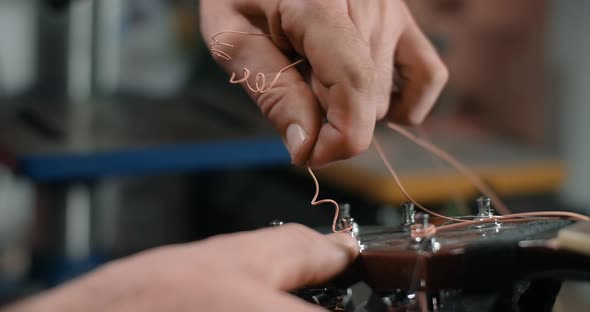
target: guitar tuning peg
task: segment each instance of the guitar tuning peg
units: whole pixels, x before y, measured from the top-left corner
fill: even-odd
[[[426,229],[429,225],[429,214],[420,212],[418,213],[416,213],[414,217],[414,224],[419,225],[424,229]]]
[[[282,225],[285,223],[281,220],[276,219],[269,222],[269,227],[277,227]]]
[[[408,202],[404,202],[401,207],[402,208],[401,212],[402,216],[402,226],[405,231],[409,231],[414,223],[415,221],[415,213],[416,215],[414,203]]]
[[[433,252],[437,252],[440,248],[441,245],[434,236],[435,232],[430,232],[434,227],[430,223],[430,218],[429,214],[420,212],[415,214],[414,223],[410,230],[410,242],[409,247],[415,249],[428,250]]]
[[[482,221],[486,219],[494,218],[494,211],[491,205],[491,199],[485,196],[481,196],[476,199],[478,211],[476,218]],[[493,222],[490,222],[472,225],[472,229],[473,228],[481,229],[494,227],[498,229],[502,226],[498,220],[494,220]]]
[[[340,218],[351,217],[350,212],[350,204],[346,203],[342,204],[340,206],[339,216]]]
[[[356,223],[354,218],[351,217],[350,212],[350,205],[348,204],[342,204],[341,206],[340,204],[340,209],[338,223],[340,229],[344,229],[348,228],[352,229],[350,231],[353,236],[358,237],[359,232],[359,228],[357,223]]]
[[[493,216],[494,212],[493,208],[491,206],[491,201],[490,197],[482,196],[476,199],[476,200],[478,211],[478,217],[485,218],[489,218]]]

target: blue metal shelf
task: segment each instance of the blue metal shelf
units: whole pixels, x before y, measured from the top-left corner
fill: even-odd
[[[53,182],[86,179],[92,179],[108,176],[141,175],[176,172],[199,171],[252,166],[265,166],[290,163],[290,157],[280,138],[276,137],[237,139],[220,141],[196,143],[162,145],[87,153],[42,154],[22,155],[17,155],[17,172],[31,178],[36,182]]]

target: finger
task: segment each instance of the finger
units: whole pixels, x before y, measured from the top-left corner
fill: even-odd
[[[233,259],[237,259],[234,269],[238,269],[240,273],[250,274],[252,279],[257,280],[274,288],[282,290],[290,290],[307,285],[320,283],[333,277],[347,267],[358,256],[358,246],[356,240],[346,233],[331,234],[326,236],[299,224],[288,224],[275,228],[264,229],[258,231],[218,237],[211,239],[206,243],[216,256]]]
[[[321,125],[322,113],[318,103],[309,86],[295,67],[290,68],[280,73],[282,69],[294,62],[287,58],[268,37],[229,33],[225,33],[215,37],[221,41],[234,45],[234,47],[220,46],[215,46],[232,57],[231,60],[218,59],[221,65],[230,73],[235,73],[237,80],[244,79],[244,68],[248,69],[251,74],[249,78],[241,83],[263,113],[282,137],[291,156],[292,162],[302,166],[308,159]],[[216,27],[209,25],[202,31],[209,36],[214,35],[213,29],[220,31],[231,29],[238,29],[242,31],[261,34],[261,31],[254,28],[242,17],[237,13],[229,19],[236,25],[231,28],[226,25]],[[264,80],[257,80],[256,75],[264,75]],[[280,74],[279,78],[273,83],[278,74]]]
[[[415,23],[409,13],[405,15],[408,20],[407,27],[401,35],[395,57],[396,65],[399,74],[402,80],[401,92],[392,95],[392,103],[388,115],[388,119],[392,121],[415,125],[421,123],[430,111],[444,86],[448,78],[448,73],[446,67],[440,59],[436,51]]]
[[[356,240],[349,233],[339,233],[328,235],[324,235],[298,224],[290,224],[277,229],[273,229],[260,233],[265,239],[272,235],[274,239],[268,242],[265,250],[272,261],[272,266],[265,265],[266,274],[262,275],[266,281],[282,290],[290,290],[296,288],[320,283],[330,279],[345,269],[358,255],[358,246]]]
[[[310,164],[314,166],[320,166],[335,160],[351,157],[367,149],[373,133],[376,116],[376,108],[374,94],[375,67],[371,56],[369,44],[363,39],[361,34],[350,19],[346,1],[302,1],[292,0],[283,2],[279,7],[283,30],[293,46],[299,53],[306,56],[312,68],[313,74],[317,79],[315,89],[326,88],[321,97],[327,123],[322,126],[318,134],[318,138],[311,155]]]
[[[376,106],[376,120],[384,119],[389,109],[393,83],[393,78],[394,61],[393,57],[397,41],[404,27],[403,11],[398,8],[404,5],[401,0],[383,1],[348,0],[349,10],[349,15],[352,21],[362,35],[369,43],[371,47],[371,56],[374,62],[375,66],[376,77],[374,83],[374,90]]]

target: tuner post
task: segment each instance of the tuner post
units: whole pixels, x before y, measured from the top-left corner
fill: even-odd
[[[269,222],[269,227],[277,227],[282,225],[285,223],[281,220],[276,219]]]
[[[488,220],[494,218],[494,211],[491,205],[491,199],[486,196],[481,196],[476,199],[476,202],[478,211],[476,219],[481,221]],[[484,223],[472,225],[472,228],[482,229],[487,228],[491,228],[493,227],[500,228],[501,224],[496,219],[492,222]]]
[[[346,229],[350,229],[350,234],[358,240],[359,228],[358,224],[355,220],[350,214],[350,205],[346,203],[340,205],[340,209],[339,213],[338,224],[340,230]],[[360,241],[359,244],[360,247]]]
[[[421,229],[425,229],[429,227],[430,223],[429,222],[429,214],[420,212],[421,213],[417,213],[414,218],[414,225],[416,225],[420,227]]]
[[[493,217],[494,213],[493,209],[491,206],[491,200],[489,197],[483,196],[478,197],[476,200],[478,211],[478,217],[483,218],[489,218]]]
[[[401,207],[402,209],[401,213],[402,215],[402,226],[405,231],[409,231],[411,230],[411,226],[415,223],[415,213],[416,215],[414,203],[409,202],[404,202]]]

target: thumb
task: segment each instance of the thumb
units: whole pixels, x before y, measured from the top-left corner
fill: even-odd
[[[225,32],[214,34],[213,44],[209,48],[222,50],[230,59],[217,56],[219,63],[232,75],[231,82],[241,84],[249,95],[257,104],[264,115],[281,136],[291,156],[292,162],[297,165],[303,165],[308,159],[317,137],[321,123],[322,112],[315,96],[294,63],[281,52],[270,38],[255,30],[251,33]],[[216,41],[232,45],[217,44]]]

